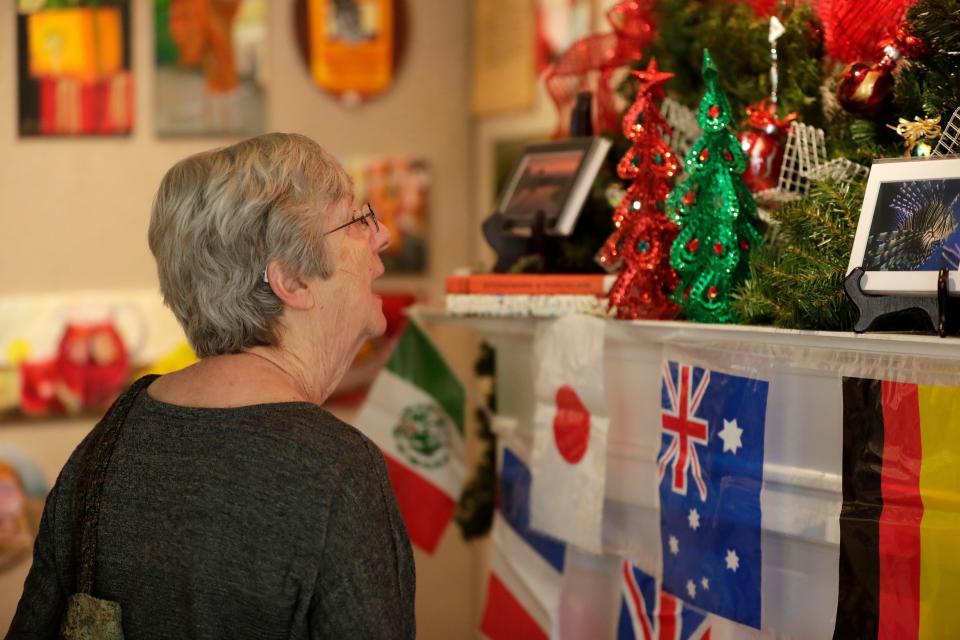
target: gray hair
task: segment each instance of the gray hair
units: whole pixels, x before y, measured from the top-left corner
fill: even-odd
[[[161,293],[185,332],[192,347],[200,357],[237,352],[252,346],[278,344],[277,327],[283,304],[263,280],[264,268],[274,258],[299,277],[318,276],[325,279],[333,273],[332,257],[326,252],[322,221],[331,207],[353,196],[351,179],[333,156],[315,142],[299,134],[270,133],[188,157],[174,165],[163,178],[153,204],[148,235],[150,249],[156,259]]]

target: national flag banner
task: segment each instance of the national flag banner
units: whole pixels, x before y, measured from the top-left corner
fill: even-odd
[[[708,615],[690,606],[662,589],[657,580],[627,561],[623,561],[621,567],[621,605],[617,630],[617,640],[711,640],[711,631]]]
[[[702,611],[667,592],[658,580],[624,559],[620,567],[620,604],[616,630],[617,640],[772,640],[783,636],[772,631],[763,631],[744,626],[727,619]]]
[[[532,525],[536,529],[596,554],[602,553],[602,527],[609,420],[605,397],[603,353],[605,322],[595,317],[570,315],[551,322],[538,324],[534,341],[535,389],[532,504],[533,508]]]
[[[541,639],[552,637],[558,609],[567,550],[565,544],[530,529],[530,499],[531,475],[528,467],[518,454],[506,446],[502,451],[497,499],[498,503],[493,525],[490,567],[485,604],[480,627],[481,634],[492,640]]]
[[[666,360],[663,364],[661,394],[661,448],[657,461],[664,590],[701,609],[757,629],[761,626],[761,585],[762,563],[760,495],[763,479],[765,419],[769,383],[765,381],[694,366],[683,362]]]
[[[453,515],[465,478],[464,443],[465,392],[462,384],[419,325],[412,319],[407,325],[385,367],[377,377],[357,418],[357,424],[383,451],[394,492],[413,544],[429,553],[433,553]]]
[[[899,639],[956,637],[960,626],[960,556],[957,551],[960,534],[960,388],[848,377],[843,380],[843,501],[840,520],[839,589],[835,637]]]

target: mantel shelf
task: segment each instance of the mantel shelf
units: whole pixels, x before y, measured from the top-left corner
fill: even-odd
[[[752,343],[758,345],[780,345],[793,347],[869,353],[882,353],[894,355],[916,355],[944,359],[960,359],[960,338],[941,338],[934,335],[895,333],[879,333],[857,334],[850,332],[836,332],[784,329],[766,326],[704,324],[682,321],[655,321],[643,320],[631,321],[609,320],[606,330],[608,340],[626,343],[637,341],[709,344],[723,342]],[[533,336],[536,324],[550,319],[529,318],[471,317],[449,315],[442,309],[420,306],[411,309],[410,314],[426,322],[433,323],[466,325],[481,334],[493,337],[502,336]]]

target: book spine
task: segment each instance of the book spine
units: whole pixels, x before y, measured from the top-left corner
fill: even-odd
[[[482,294],[505,295],[513,294],[532,295],[582,295],[605,296],[616,277],[603,275],[508,275],[486,274],[466,276],[449,276],[446,281],[446,292],[453,294]]]

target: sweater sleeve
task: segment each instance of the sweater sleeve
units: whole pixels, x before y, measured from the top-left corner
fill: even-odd
[[[415,638],[414,606],[415,572],[409,539],[392,491],[382,454],[369,442],[366,446],[369,465],[345,476],[333,500],[314,600],[311,605],[310,618],[312,638]]]
[[[56,553],[56,530],[55,526],[59,480],[46,499],[37,539],[35,543],[32,564],[24,584],[24,589],[11,625],[6,636],[7,640],[57,638],[65,604],[66,595],[63,590],[57,568]]]

